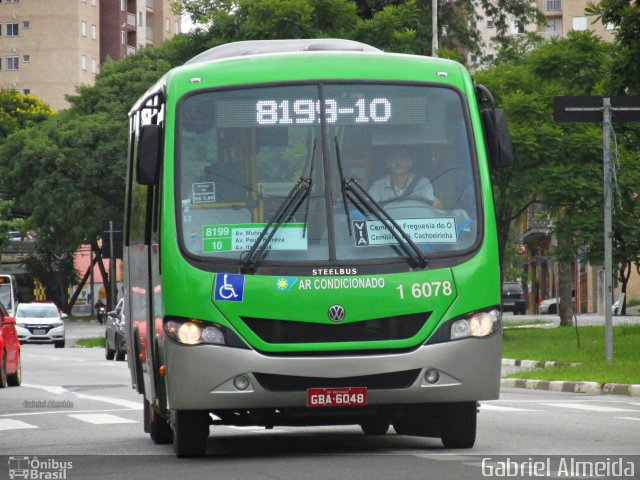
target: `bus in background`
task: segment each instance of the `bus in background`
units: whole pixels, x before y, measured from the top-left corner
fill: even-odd
[[[0,277],[0,302],[3,304],[10,316],[13,316],[18,303],[18,297],[16,280],[13,275],[2,274]]]
[[[155,443],[172,443],[177,456],[205,455],[210,425],[259,426],[359,425],[365,434],[385,434],[391,425],[398,434],[441,438],[446,448],[470,448],[475,444],[478,401],[498,398],[502,339],[498,245],[489,169],[510,163],[511,147],[506,121],[487,90],[475,84],[463,65],[447,60],[387,53],[355,41],[325,39],[238,42],[208,50],[168,73],[137,102],[130,112],[130,140],[125,220],[125,299],[131,382],[144,399],[144,427]]]

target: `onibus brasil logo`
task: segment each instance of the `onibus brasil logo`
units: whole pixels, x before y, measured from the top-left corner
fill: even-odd
[[[11,480],[16,479],[41,480],[63,480],[67,479],[67,471],[72,469],[72,461],[61,461],[51,458],[41,460],[37,457],[21,456],[10,456],[8,460],[9,476]]]

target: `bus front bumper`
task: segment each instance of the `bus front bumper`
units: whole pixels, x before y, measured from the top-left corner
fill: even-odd
[[[499,395],[502,335],[501,331],[487,338],[471,338],[432,345],[426,345],[408,353],[322,357],[268,356],[255,351],[211,345],[183,346],[170,341],[165,342],[165,366],[169,408],[175,410],[298,407],[306,407],[307,389],[294,386],[283,391],[264,384],[263,377],[283,379],[284,385],[291,376],[304,379],[313,378],[314,387],[322,387],[323,382],[318,383],[317,379],[326,379],[326,387],[333,387],[336,379],[389,374],[421,370],[410,385],[400,388],[368,387],[368,405],[455,402],[497,399]],[[233,383],[239,375],[249,380],[249,387],[240,391]],[[436,369],[440,378],[434,383],[428,383],[425,377],[426,371]],[[359,387],[363,385],[355,384],[348,386]]]

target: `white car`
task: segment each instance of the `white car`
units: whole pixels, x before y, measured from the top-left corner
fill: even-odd
[[[28,343],[53,343],[57,349],[65,347],[65,331],[64,320],[68,316],[65,314],[60,314],[57,307],[54,303],[22,303],[18,305],[15,316],[17,333],[21,344]]]

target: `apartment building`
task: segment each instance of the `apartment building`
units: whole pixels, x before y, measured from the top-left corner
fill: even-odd
[[[140,48],[159,45],[167,39],[181,31],[181,17],[173,13],[171,9],[171,0],[101,0],[100,5],[101,24],[103,30],[100,39],[101,52],[100,57],[101,64],[108,58],[117,59],[135,52]]]
[[[117,59],[134,52],[140,47],[157,45],[179,32],[180,17],[172,13],[169,0],[0,0],[0,88],[14,88],[23,93],[31,93],[58,110],[69,107],[64,96],[75,92],[75,86],[82,84],[93,84],[100,65],[108,56]]]
[[[557,37],[564,37],[570,30],[591,30],[602,39],[609,42],[613,41],[613,27],[609,25],[603,25],[600,21],[594,22],[594,17],[587,17],[585,13],[585,7],[590,0],[535,0],[537,7],[545,17],[545,22],[540,24],[524,24],[515,18],[510,18],[508,34],[515,36],[534,32],[546,39]],[[497,34],[492,19],[481,18],[478,22],[477,26],[484,44],[480,52],[469,52],[467,56],[469,65],[479,66],[484,58],[492,60],[497,53],[496,46],[491,43],[492,38]],[[478,10],[479,17],[483,16],[482,12]]]

